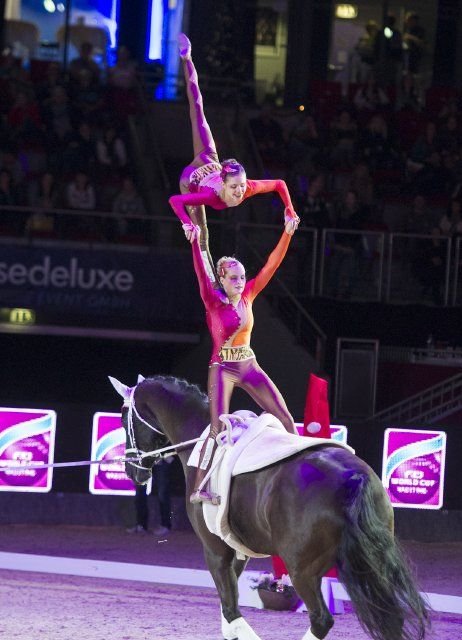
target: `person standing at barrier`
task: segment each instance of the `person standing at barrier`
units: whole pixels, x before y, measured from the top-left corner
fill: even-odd
[[[208,393],[210,405],[210,432],[202,446],[193,491],[190,497],[190,503],[209,502],[216,503],[218,498],[201,487],[211,465],[217,444],[215,440],[224,427],[219,419],[220,415],[228,413],[231,396],[235,387],[239,387],[246,391],[263,410],[277,417],[289,433],[296,433],[293,419],[281,394],[274,383],[260,367],[250,346],[251,334],[254,322],[252,308],[253,301],[269,282],[284,258],[292,236],[298,225],[298,219],[289,219],[277,245],[256,277],[247,281],[244,266],[233,257],[222,257],[217,263],[216,268],[220,289],[215,288],[208,275],[200,245],[200,228],[190,222],[185,232],[192,245],[194,267],[199,284],[201,297],[205,306],[207,322],[213,345],[208,377]]]
[[[214,267],[208,244],[208,233],[205,210],[205,204],[217,210],[237,206],[250,197],[261,193],[278,192],[285,206],[285,220],[298,220],[286,185],[283,180],[253,180],[247,179],[244,167],[234,159],[219,161],[216,145],[210,128],[204,114],[203,101],[198,82],[198,77],[191,55],[191,43],[185,34],[180,34],[178,39],[180,56],[182,60],[191,120],[194,155],[193,161],[184,168],[180,178],[180,190],[182,195],[173,196],[169,201],[174,211],[181,221],[187,237],[190,232],[189,222],[201,229],[200,241],[210,280],[215,281]]]
[[[168,536],[171,530],[172,525],[171,520],[171,464],[174,460],[173,455],[162,459],[153,466],[153,484],[157,493],[160,516],[160,523],[151,530],[156,537]],[[127,529],[128,533],[148,533],[149,513],[146,485],[136,485],[135,503],[136,523],[134,527]]]

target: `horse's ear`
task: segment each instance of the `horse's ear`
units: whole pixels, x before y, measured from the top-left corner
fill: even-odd
[[[145,377],[140,374],[138,374],[137,383],[138,384],[139,384],[145,380]]]
[[[121,395],[124,400],[129,400],[131,388],[125,385],[115,378],[111,376],[108,376],[109,380],[117,392]]]

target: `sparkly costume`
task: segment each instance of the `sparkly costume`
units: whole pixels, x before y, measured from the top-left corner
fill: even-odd
[[[185,208],[187,206],[197,207],[203,205],[211,206],[213,209],[220,210],[227,208],[228,206],[219,196],[216,191],[217,185],[223,182],[218,174],[219,183],[215,175],[211,174],[204,179],[199,184],[190,182],[190,193],[180,195],[172,196],[169,201],[174,211],[182,223],[190,223],[191,219],[188,214]],[[293,212],[292,202],[286,185],[283,180],[255,180],[247,179],[244,200],[258,194],[273,192],[277,192],[280,196],[286,208]],[[213,182],[213,187],[208,185]],[[291,214],[295,217],[295,213]]]
[[[188,102],[192,133],[194,157],[191,163],[184,168],[180,178],[180,186],[181,196],[173,196],[170,200],[171,205],[177,215],[184,224],[192,222],[201,228],[200,241],[201,250],[208,258],[210,266],[209,273],[214,273],[214,268],[208,245],[208,232],[204,205],[208,205],[215,209],[224,209],[229,206],[218,196],[223,184],[220,174],[221,168],[215,143],[210,127],[205,117],[202,97],[199,86],[197,72],[191,58],[189,40],[182,34],[179,41]],[[295,214],[287,187],[283,180],[275,180],[261,181],[247,180],[247,187],[244,198],[250,197],[259,193],[278,192],[286,208],[286,214],[295,218]]]
[[[289,432],[295,433],[294,423],[282,396],[273,382],[260,367],[250,346],[250,340],[253,322],[252,302],[268,283],[284,258],[292,237],[284,231],[276,247],[261,270],[254,279],[248,281],[236,306],[230,303],[224,293],[214,287],[208,276],[201,250],[196,239],[193,244],[193,261],[200,288],[200,293],[206,309],[206,317],[213,344],[208,380],[208,389],[211,424],[209,438],[204,444],[196,478],[195,491],[206,474],[211,462],[216,444],[215,440],[222,427],[218,416],[229,411],[229,406],[232,393],[236,386],[245,390],[262,409],[278,417]]]

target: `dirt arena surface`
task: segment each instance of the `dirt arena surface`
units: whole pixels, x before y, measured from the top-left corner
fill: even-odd
[[[217,594],[212,589],[183,587],[141,582],[0,570],[0,636],[8,640],[28,640],[38,638],[49,640],[102,640],[221,640]],[[0,527],[0,550],[12,552],[204,569],[205,565],[198,540],[191,531],[175,531],[165,540],[158,540],[151,535],[131,535],[118,528],[10,525]],[[462,596],[462,543],[438,544],[406,542],[403,546],[414,564],[421,589],[430,592]],[[263,640],[301,639],[308,626],[307,614],[261,610],[243,607],[243,614]],[[432,613],[433,626],[427,640],[462,640],[462,615]],[[345,614],[335,616],[335,625],[327,640],[364,640],[368,638],[347,603]],[[249,570],[270,569],[269,559],[254,559],[249,564]]]

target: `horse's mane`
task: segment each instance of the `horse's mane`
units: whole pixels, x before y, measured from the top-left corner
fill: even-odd
[[[208,406],[208,396],[200,388],[197,384],[191,383],[184,379],[169,375],[154,375],[156,376],[151,376],[146,379],[147,381],[161,384],[162,386],[173,387],[182,392],[186,396],[190,397]]]

